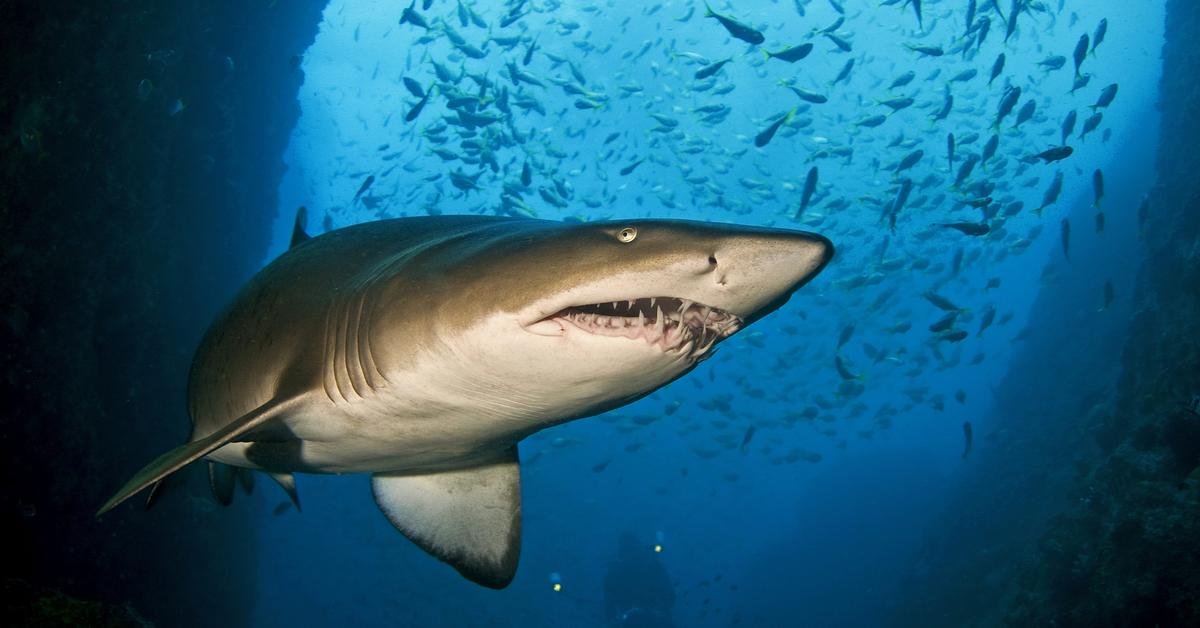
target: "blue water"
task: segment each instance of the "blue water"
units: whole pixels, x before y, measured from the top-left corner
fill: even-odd
[[[313,232],[386,217],[501,211],[502,182],[516,179],[525,160],[537,165],[527,211],[545,220],[666,217],[802,228],[824,234],[838,246],[835,262],[782,309],[737,336],[693,373],[629,407],[539,433],[522,444],[524,545],[517,579],[503,592],[482,589],[419,550],[394,530],[373,504],[366,477],[301,477],[304,513],[272,514],[282,495],[263,490],[257,625],[604,625],[605,584],[622,534],[631,531],[673,582],[676,625],[878,625],[886,619],[934,521],[1003,424],[991,397],[1039,321],[1030,315],[1036,301],[1050,290],[1096,319],[1097,342],[1127,314],[1138,257],[1136,208],[1152,177],[1163,10],[1160,2],[1045,2],[1022,16],[1010,41],[989,2],[979,2],[992,30],[976,51],[961,54],[967,2],[923,2],[923,31],[911,7],[846,0],[839,34],[854,46],[848,54],[814,31],[840,18],[828,0],[720,3],[713,8],[763,31],[767,43],[754,47],[732,38],[699,2],[529,2],[531,13],[503,30],[497,25],[509,9],[496,1],[469,4],[490,28],[460,24],[455,3],[437,0],[423,14],[435,28],[398,24],[403,2],[333,0],[302,63],[301,115],[287,153],[272,257],[286,248],[296,206],[309,206]],[[434,83],[433,60],[539,102],[545,114],[514,107],[510,126],[527,140],[494,149],[501,171],[432,154],[438,147],[464,155],[452,126],[439,146],[422,133],[451,113],[437,93],[413,123],[404,119],[415,103],[400,77]],[[1024,209],[979,238],[937,225],[980,220],[980,212],[957,202],[981,195],[951,185],[964,156],[982,151],[1007,83],[1024,92],[1002,127],[998,155],[966,181],[995,183],[990,195],[1000,206],[1023,200]],[[1073,51],[1080,34],[1092,34],[1103,17],[1110,24],[1105,41],[1082,64],[1092,82],[1072,95]],[[779,80],[829,96],[828,103],[801,107],[768,145],[756,149],[753,138],[777,116],[803,104]],[[964,308],[954,327],[970,333],[961,343],[940,339],[927,328],[944,314],[922,295],[932,290]],[[1072,109],[1079,112],[1070,159],[1025,165],[1020,159],[1058,145],[1060,122]],[[1081,141],[1078,132],[1105,85],[1121,86],[1099,129]],[[1093,358],[1065,377],[1101,383],[1115,377],[1115,363]],[[905,96],[916,101],[874,129],[854,125],[862,118],[891,111],[876,101]],[[892,231],[882,217],[905,176],[916,184]],[[1092,172],[1105,174],[1105,230],[1094,230]],[[467,59],[439,31],[440,19],[488,55]],[[811,56],[791,64],[761,55],[806,41],[816,44]],[[1065,177],[1061,198],[1038,216],[1033,211],[1058,171]],[[810,207],[796,219],[805,176],[816,165],[820,183]],[[447,179],[455,169],[480,176],[478,190],[463,195]],[[505,63],[514,62],[546,86],[512,85]],[[598,109],[584,109],[557,82],[578,83]],[[731,108],[724,120],[706,124],[695,110],[709,104]],[[953,171],[947,162],[946,133],[979,138],[958,146]],[[564,208],[548,203],[534,190],[572,190]],[[913,168],[896,176],[895,163],[919,148],[926,154]],[[732,57],[710,82],[692,78],[697,69]],[[1015,111],[1032,97],[1035,117],[1014,131]],[[925,59],[904,44],[943,46],[945,56]],[[948,85],[955,102],[946,120],[934,121]],[[1053,54],[1067,57],[1064,68],[1046,72],[1037,64]],[[988,72],[1003,51],[1007,68],[989,89]],[[1070,262],[1063,257],[1061,221],[1071,223]],[[964,459],[963,422],[973,425],[973,451]],[[983,313],[994,306],[997,322],[977,335]],[[829,85],[850,58],[856,61],[848,80]],[[363,202],[353,197],[368,175],[376,177]],[[522,36],[509,51],[488,36]],[[892,80],[911,69],[911,84],[889,91]],[[527,67],[520,62],[534,37],[539,47]],[[969,68],[979,71],[970,81],[947,82]],[[834,365],[838,355],[855,378],[847,380]],[[1106,280],[1116,297],[1102,313]],[[638,159],[646,160],[626,177],[618,171]],[[837,339],[850,324],[855,329],[841,348]],[[652,113],[678,122],[667,130]]]

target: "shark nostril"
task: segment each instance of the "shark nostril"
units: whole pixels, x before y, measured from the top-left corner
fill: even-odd
[[[708,258],[708,263],[713,266],[717,265],[718,262],[715,256],[715,255],[710,254]]]

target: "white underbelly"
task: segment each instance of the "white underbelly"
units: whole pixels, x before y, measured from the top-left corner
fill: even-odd
[[[503,417],[442,407],[436,412],[403,413],[388,405],[361,401],[357,403],[337,405],[319,402],[301,407],[281,419],[283,429],[272,429],[268,440],[229,443],[210,454],[209,459],[237,466],[281,472],[341,473],[436,470],[466,466],[511,446],[533,431],[531,422],[515,417]]]

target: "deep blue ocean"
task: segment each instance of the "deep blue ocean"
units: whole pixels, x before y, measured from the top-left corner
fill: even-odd
[[[559,220],[666,217],[798,228],[822,233],[838,246],[831,266],[778,312],[750,327],[687,377],[625,408],[539,433],[523,442],[524,542],[519,576],[503,594],[479,589],[400,538],[375,508],[363,477],[303,477],[304,515],[271,516],[274,500],[262,500],[264,586],[257,616],[316,626],[402,616],[408,624],[605,625],[605,582],[626,532],[669,574],[675,596],[669,612],[676,625],[878,625],[896,603],[900,578],[919,568],[917,551],[938,514],[1002,424],[991,395],[1039,322],[1030,311],[1043,291],[1066,293],[1104,330],[1107,320],[1127,316],[1138,242],[1136,211],[1152,167],[1163,6],[1155,2],[1038,2],[1024,8],[1007,38],[1008,3],[979,2],[969,25],[966,2],[923,2],[920,22],[911,4],[827,0],[719,3],[711,8],[764,34],[761,46],[736,39],[698,2],[435,2],[421,14],[431,27],[399,23],[404,2],[335,2],[327,6],[317,39],[303,58],[302,112],[285,159],[275,251],[286,248],[294,207],[306,204],[327,229],[380,218],[442,213],[508,214]],[[500,169],[490,168],[451,123],[444,92],[480,93],[481,84],[508,94],[511,111],[474,138],[506,138],[491,151]],[[1079,70],[1088,84],[1075,90],[1074,51],[1081,35],[1093,38],[1102,19],[1111,26]],[[967,332],[960,342],[928,329],[948,314],[925,297],[933,292],[961,308],[949,329]],[[509,208],[501,198],[526,162],[534,164],[535,180]],[[418,102],[401,80],[440,87],[415,120],[404,120]],[[764,56],[808,42],[813,50],[795,63]],[[787,112],[795,112],[765,147],[754,136]],[[454,170],[478,176],[478,189],[462,192],[448,180]],[[974,237],[939,224],[987,222],[992,232]],[[993,136],[999,148],[955,185],[965,160],[978,160]],[[807,173],[815,167],[819,178],[810,205],[798,215]],[[1051,163],[1031,157],[1062,144],[1075,149],[1068,159]],[[890,227],[887,215],[906,179],[913,190]],[[1093,363],[1079,376],[1111,380],[1115,364]],[[995,124],[1008,89],[1022,90],[1013,111]],[[1056,175],[1063,191],[1040,215],[1036,213]],[[1121,89],[1109,107],[1089,108],[1112,83]],[[1094,208],[1093,172],[1105,175],[1104,198]],[[973,425],[973,451],[964,457],[964,422]],[[820,105],[800,98],[786,84],[826,98]],[[1096,130],[1080,135],[1093,110],[1104,115]],[[912,105],[895,111],[880,102],[911,97]],[[726,60],[711,78],[695,79],[698,70]],[[1079,120],[1064,142],[1061,127],[1069,114]],[[898,162],[918,151],[924,155],[903,170]],[[355,202],[355,193],[369,175],[375,181]],[[504,29],[497,24],[514,12],[524,15]],[[467,45],[487,52],[477,60],[462,51]],[[511,80],[513,66],[536,82]],[[912,50],[916,46],[937,47],[941,57]],[[1033,117],[1014,124],[1027,102]],[[988,85],[998,55],[1005,65]],[[644,159],[628,176],[618,171]]]
[[[270,229],[268,250],[213,249],[247,277],[288,251],[299,207],[313,236],[380,219],[459,214],[583,222],[663,218],[805,230],[827,237],[837,249],[830,264],[781,308],[739,332],[693,371],[630,405],[535,433],[521,442],[521,557],[514,581],[501,591],[480,587],[410,542],[379,512],[366,474],[297,474],[302,512],[265,476],[224,509],[209,498],[198,471],[184,495],[163,495],[192,527],[216,530],[236,512],[249,532],[235,544],[213,539],[191,553],[217,573],[227,556],[245,595],[240,619],[205,615],[203,586],[171,591],[175,606],[196,625],[328,626],[1167,626],[1200,615],[1200,604],[1163,591],[1200,590],[1194,571],[1158,573],[1164,555],[1195,552],[1200,452],[1187,383],[1148,390],[1130,369],[1162,375],[1177,364],[1139,356],[1137,346],[1193,346],[1192,334],[1155,331],[1174,306],[1142,294],[1146,281],[1167,281],[1174,270],[1146,264],[1153,251],[1171,250],[1181,269],[1196,263],[1195,233],[1146,235],[1153,217],[1194,212],[1193,198],[1152,203],[1161,155],[1163,104],[1184,96],[1162,93],[1168,6],[1161,0],[456,0],[329,0],[309,48],[289,61],[300,82],[281,172],[253,173],[278,205],[238,209]],[[150,457],[179,443],[156,439],[96,455],[107,474],[86,490],[85,516]],[[154,78],[122,86],[173,125],[216,113]],[[90,526],[129,545],[143,527],[176,525],[128,504]],[[1159,529],[1136,499],[1098,503],[1117,495],[1149,495],[1176,508]],[[1152,435],[1119,417],[1136,412],[1175,417]],[[135,567],[117,564],[124,591],[153,589]],[[1173,609],[1171,615],[1119,613],[1105,599]],[[1155,464],[1194,455],[1171,473],[1154,492]],[[205,276],[203,259],[148,262]],[[184,170],[198,173],[235,156],[205,153]],[[1123,563],[1112,553],[1143,547],[1160,552]],[[241,59],[229,56],[212,75],[239,76]],[[113,371],[114,386],[137,400],[137,385]],[[137,606],[135,593],[104,593],[107,602]],[[21,525],[43,525],[20,495]],[[184,430],[182,403],[161,417]],[[196,324],[183,322],[177,332],[192,348]],[[32,132],[20,138],[27,155],[42,149]],[[1100,585],[1127,582],[1129,597]],[[74,595],[71,579],[47,580]],[[183,386],[186,370],[162,373]],[[1109,474],[1113,459],[1136,460]]]

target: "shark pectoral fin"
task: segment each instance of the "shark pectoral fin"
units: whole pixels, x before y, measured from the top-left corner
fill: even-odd
[[[520,475],[516,448],[514,447],[497,460],[471,468],[417,475],[378,473],[372,476],[372,487],[376,502],[396,528],[426,552],[449,564],[470,581],[495,589],[505,588],[514,577],[520,551]]]
[[[205,437],[181,445],[163,454],[140,470],[112,497],[98,510],[97,516],[102,515],[135,494],[188,464],[208,454],[276,416],[289,405],[289,399],[272,399],[248,413],[229,423],[217,431]]]
[[[268,474],[287,494],[298,512],[302,511],[295,481],[294,475],[290,473],[284,473],[268,472]]]

